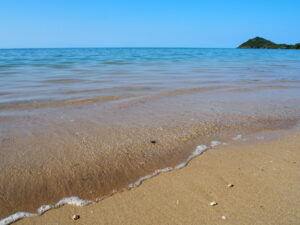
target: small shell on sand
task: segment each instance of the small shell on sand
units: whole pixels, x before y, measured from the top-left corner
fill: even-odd
[[[220,217],[224,220],[226,220],[226,216],[224,216]]]
[[[213,201],[214,202],[210,202],[210,206],[214,206],[218,205],[218,203]]]
[[[79,215],[73,215],[72,218],[73,220],[77,220],[81,218],[80,217]]]
[[[234,187],[234,184],[231,184],[231,183],[226,186],[229,188]]]

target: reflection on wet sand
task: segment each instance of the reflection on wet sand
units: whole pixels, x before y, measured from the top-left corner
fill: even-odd
[[[237,135],[245,135],[265,131],[286,130],[296,126],[300,117],[299,72],[300,57],[290,51],[285,55],[274,52],[270,61],[268,52],[260,51],[201,49],[90,49],[81,50],[59,49],[57,50],[9,50],[0,52],[0,217],[5,217],[19,211],[34,212],[42,205],[54,204],[64,197],[77,196],[83,199],[94,200],[119,190],[162,168],[171,168],[182,163],[188,159],[198,145],[208,145],[214,140],[229,142]],[[6,60],[21,54],[23,60],[14,62]]]

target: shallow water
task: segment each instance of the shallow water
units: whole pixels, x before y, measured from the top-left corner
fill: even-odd
[[[112,96],[118,98],[142,96],[146,96],[150,94],[178,90],[188,90],[201,87],[216,87],[228,85],[228,90],[237,91],[244,87],[251,91],[260,88],[274,87],[283,88],[294,86],[299,87],[299,64],[300,56],[299,51],[266,50],[218,49],[133,49],[34,49],[0,50],[0,82],[1,86],[0,93],[0,109],[9,109],[45,107],[52,103],[60,102],[59,106],[74,102],[80,104],[82,100],[109,101],[113,100]]]
[[[113,190],[119,190],[160,168],[174,167],[184,161],[194,150],[197,145],[208,144],[213,140],[225,141],[239,134],[251,134],[256,132],[289,129],[297,123],[300,117],[300,51],[292,50],[204,49],[135,48],[109,49],[0,49],[0,219],[18,211],[33,212],[42,205],[54,204],[64,197],[75,196],[92,200],[108,194]]]

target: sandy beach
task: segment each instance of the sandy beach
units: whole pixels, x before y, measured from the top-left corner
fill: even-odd
[[[300,175],[299,171],[300,155],[300,133],[296,132],[272,140],[242,141],[227,145],[221,145],[204,153],[191,161],[187,167],[162,174],[147,180],[140,186],[127,191],[120,192],[99,202],[82,207],[78,207],[67,205],[47,212],[41,216],[24,219],[14,224],[36,225],[59,225],[74,224],[83,225],[106,224],[122,225],[145,224],[237,224],[288,225],[300,223]],[[80,215],[78,220],[72,220],[72,215]],[[216,205],[212,206],[213,201]]]
[[[246,5],[237,0],[221,1],[91,1],[12,1],[0,1],[0,21],[4,21],[0,38],[0,225],[215,225],[300,225],[300,30],[298,28],[300,1],[288,0],[284,2],[252,1]]]
[[[239,134],[246,136],[267,132],[293,129],[299,121],[300,103],[300,81],[299,74],[300,56],[297,51],[231,49],[179,48],[63,48],[61,49],[9,49],[0,51],[0,213],[0,221],[19,212],[38,213],[41,206],[48,205],[53,208],[63,199],[73,196],[92,201],[123,190],[141,178],[163,168],[174,167],[187,161],[198,145],[210,145],[211,141],[231,142],[233,137]]]

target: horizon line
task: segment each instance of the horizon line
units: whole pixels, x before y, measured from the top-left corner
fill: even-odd
[[[165,47],[153,46],[149,47],[139,46],[127,46],[129,47],[121,46],[116,46],[114,47],[0,47],[0,50],[7,50],[26,49],[90,49],[88,48],[93,49],[100,48],[98,49],[113,48],[121,48],[125,49],[128,48],[132,49],[137,48],[151,48],[172,49],[177,49],[175,48],[182,49],[188,49],[186,48],[193,49],[235,49],[238,47],[172,47]]]

